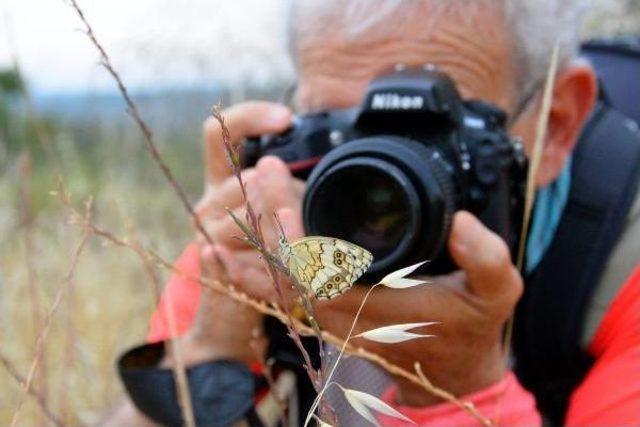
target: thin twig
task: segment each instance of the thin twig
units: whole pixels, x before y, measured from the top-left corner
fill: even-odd
[[[164,300],[164,305],[167,315],[169,331],[169,339],[167,343],[174,363],[171,366],[177,387],[178,399],[186,427],[195,427],[195,420],[192,402],[183,354],[182,347],[178,338],[174,308],[174,305],[169,297],[171,294],[167,293]],[[143,251],[139,249],[142,246],[138,239],[132,223],[129,223],[127,228],[133,232],[132,237],[132,243],[138,250],[136,251],[143,265],[145,272],[152,283],[155,295],[159,295],[161,287],[160,281],[155,271],[148,255]]]
[[[541,108],[539,114],[536,130],[536,136],[530,161],[526,185],[525,198],[525,203],[523,215],[523,221],[520,234],[516,264],[517,269],[524,275],[525,248],[526,248],[529,227],[531,216],[536,194],[536,180],[544,146],[544,138],[546,136],[553,92],[558,63],[559,49],[559,42],[557,41],[554,47],[544,89]],[[509,356],[511,339],[512,339],[514,317],[512,316],[507,323],[505,330],[503,347],[505,355],[505,364]]]
[[[492,426],[493,424],[491,420],[479,414],[475,406],[472,402],[464,402],[457,399],[451,393],[436,387],[429,381],[423,372],[419,362],[415,362],[414,367],[416,373],[422,384],[425,389],[429,388],[433,390],[433,394],[456,405],[461,409],[469,413],[473,416],[485,426]]]
[[[525,193],[525,203],[523,215],[523,221],[521,229],[516,262],[517,269],[524,275],[526,246],[528,239],[528,234],[530,222],[536,194],[536,181],[544,146],[544,139],[546,137],[556,75],[557,71],[560,46],[559,41],[556,41],[551,56],[551,60],[547,74],[542,101],[536,128],[536,135],[530,160]],[[505,366],[508,366],[515,318],[513,314],[507,322],[504,333],[503,343],[504,359]],[[504,395],[499,398],[498,409],[496,419],[499,420]]]
[[[247,196],[246,186],[242,178],[242,169],[237,148],[233,146],[230,140],[230,134],[218,105],[212,109],[212,116],[219,122],[222,132],[222,142],[233,174],[239,183],[245,205],[247,225],[245,224],[228,211],[231,216],[244,233],[248,243],[255,248],[262,256],[266,270],[278,296],[281,305],[285,310],[288,319],[284,323],[288,330],[288,334],[300,352],[304,360],[304,367],[316,391],[320,391],[322,384],[322,369],[316,370],[312,366],[311,358],[303,344],[287,302],[279,280],[278,271],[290,276],[288,269],[283,264],[280,259],[272,254],[267,247],[262,231],[259,214],[257,215]],[[304,304],[303,308],[315,331],[320,340],[319,344],[322,350],[322,343],[320,329],[314,318],[310,302],[306,299],[307,295],[302,286],[293,278],[292,282],[297,290]]]
[[[43,327],[42,310],[42,304],[38,287],[35,267],[33,262],[36,258],[34,253],[33,240],[33,228],[34,216],[32,210],[31,184],[32,170],[31,156],[27,150],[23,150],[20,155],[18,161],[20,205],[20,214],[25,266],[27,274],[27,280],[31,315],[32,321],[34,345],[33,350],[33,357],[38,357],[37,346],[37,338],[41,333]],[[45,351],[43,350],[39,356],[42,359],[37,362],[41,365],[37,378],[43,399],[46,401],[48,393],[47,380],[47,368],[46,359],[44,359]]]
[[[346,346],[348,345],[363,309],[370,295],[379,284],[376,284],[371,287],[365,295],[357,311],[353,321],[338,355],[329,373],[326,378],[322,389],[314,401],[308,413],[303,427],[306,427],[311,419],[313,414],[323,395],[326,391],[345,351]]]
[[[152,301],[155,307],[160,301],[160,297],[162,289],[161,282],[151,261],[143,251],[139,251],[138,254],[142,262],[144,271],[152,284]],[[140,247],[141,245],[138,232],[134,222],[130,216],[126,212],[123,206],[118,203],[119,210],[126,230],[131,239],[133,245]]]
[[[29,395],[33,397],[41,411],[49,421],[57,427],[66,427],[62,419],[51,411],[43,395],[32,386],[27,389]],[[10,376],[25,390],[26,380],[18,371],[15,366],[4,354],[0,353],[0,361]]]
[[[189,386],[182,349],[177,335],[177,331],[174,307],[168,293],[163,300],[167,315],[170,337],[167,344],[168,344],[174,363],[171,364],[177,387],[179,405],[181,409],[185,425],[188,427],[195,427],[195,420]]]
[[[12,418],[11,427],[16,427],[18,420],[20,411],[31,386],[41,359],[44,345],[54,317],[62,301],[69,284],[75,272],[80,257],[90,234],[88,229],[84,228],[81,239],[74,253],[69,267],[57,291],[52,305],[44,320],[42,328],[37,340],[35,351],[36,354],[31,363],[23,388],[22,392]],[[85,203],[85,213],[83,217],[85,223],[90,222],[91,208],[91,198]]]
[[[127,111],[134,120],[142,132],[145,141],[145,145],[157,165],[172,188],[179,198],[184,208],[188,213],[198,231],[199,231],[209,244],[213,244],[213,241],[195,212],[183,188],[179,185],[172,172],[161,155],[154,141],[153,135],[148,125],[142,118],[136,105],[131,98],[125,85],[113,66],[108,55],[103,47],[99,42],[92,28],[78,4],[76,0],[68,0],[84,25],[86,34],[99,53],[101,64],[114,79],[121,94],[127,106]]]

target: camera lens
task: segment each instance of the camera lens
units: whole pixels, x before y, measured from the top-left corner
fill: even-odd
[[[409,180],[397,167],[378,159],[362,158],[348,160],[335,165],[314,185],[313,208],[309,213],[309,223],[313,224],[314,234],[329,235],[355,243],[370,250],[374,255],[376,260],[388,259],[394,252],[403,251],[413,244],[414,230],[417,226],[419,210],[419,199]]]
[[[361,139],[346,143],[328,153],[314,169],[307,181],[307,189],[303,205],[303,219],[307,234],[337,237],[357,244],[371,251],[375,257],[369,271],[370,278],[374,278],[418,260],[433,259],[444,247],[456,201],[452,175],[447,169],[442,156],[436,149],[405,138],[379,136]]]

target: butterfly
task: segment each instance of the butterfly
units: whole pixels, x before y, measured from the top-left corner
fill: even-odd
[[[372,254],[365,249],[352,243],[335,238],[318,236],[309,236],[290,243],[282,236],[279,241],[280,247],[280,257],[300,284],[312,291],[318,299],[331,299],[342,294],[352,287],[354,283],[369,267],[373,260]]]

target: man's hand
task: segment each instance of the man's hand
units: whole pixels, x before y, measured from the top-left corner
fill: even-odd
[[[502,239],[486,228],[472,214],[461,212],[456,214],[448,244],[452,257],[461,270],[446,276],[430,278],[432,284],[404,290],[380,288],[373,292],[361,316],[356,332],[393,324],[432,321],[441,322],[427,330],[437,338],[390,345],[361,340],[357,343],[410,370],[416,361],[420,363],[426,375],[437,385],[459,395],[479,390],[501,379],[504,373],[502,346],[502,329],[522,292],[522,280],[511,261],[508,249]],[[236,239],[242,233],[224,211],[225,206],[232,208],[240,218],[244,218],[240,189],[230,174],[220,140],[220,128],[214,121],[207,124],[207,164],[209,169],[208,190],[198,209],[215,241],[224,245],[219,247],[219,255],[226,267],[230,280],[255,297],[275,301],[274,290],[255,252]],[[264,220],[271,218],[273,212],[278,213],[289,239],[296,239],[303,234],[300,206],[304,185],[292,178],[284,164],[276,158],[263,158],[255,169],[243,172],[251,203]],[[345,336],[367,289],[363,286],[356,286],[351,291],[332,301],[315,303],[316,315],[322,327],[341,336]],[[270,127],[260,120],[252,121],[248,117],[268,116],[272,104],[249,104],[236,107],[225,114],[234,144],[247,135],[284,130],[289,124],[288,118]],[[420,406],[437,401],[422,389],[402,382],[399,396],[405,404]],[[278,228],[264,221],[265,234],[269,244],[275,245]]]
[[[436,334],[436,338],[420,339],[393,345],[375,343],[362,339],[353,342],[381,355],[412,372],[415,362],[419,362],[428,378],[436,385],[459,396],[483,389],[501,379],[505,370],[502,347],[502,333],[504,324],[511,314],[523,290],[522,279],[511,261],[507,246],[501,238],[486,228],[473,215],[461,211],[455,215],[453,227],[448,244],[451,255],[461,270],[445,276],[429,278],[430,284],[402,290],[381,287],[373,292],[362,313],[356,333],[387,325],[428,321],[437,321],[441,324],[428,327],[425,333]],[[316,314],[321,326],[345,337],[356,311],[367,289],[363,287],[357,287],[334,301],[316,303]],[[399,402],[411,406],[422,406],[437,402],[435,398],[411,383],[400,382]]]
[[[192,327],[182,339],[183,351],[186,365],[192,365],[218,359],[229,359],[241,361],[247,363],[263,360],[265,345],[262,330],[262,316],[253,309],[205,286],[202,286],[199,301],[199,307]],[[208,245],[204,245],[201,250],[201,264],[202,278],[210,280],[224,282],[225,267],[221,260],[220,254],[221,248]]]
[[[243,234],[226,210],[231,209],[236,217],[245,220],[245,207],[240,187],[229,166],[223,143],[220,125],[214,118],[210,118],[204,125],[206,182],[205,193],[195,209],[207,231],[216,244],[220,254],[227,267],[230,281],[234,283],[244,283],[246,291],[262,299],[272,299],[275,291],[264,271],[263,264],[253,249],[239,239]],[[249,200],[256,212],[262,215],[262,225],[267,246],[274,248],[277,243],[279,230],[272,215],[277,213],[283,222],[301,224],[300,214],[304,183],[293,178],[285,164],[277,158],[268,156],[261,159],[255,167],[243,171],[242,176]],[[247,137],[270,133],[282,132],[291,125],[291,111],[282,105],[263,102],[248,102],[234,106],[223,113],[230,135],[230,143],[236,147]],[[301,225],[296,225],[295,235],[301,234]]]

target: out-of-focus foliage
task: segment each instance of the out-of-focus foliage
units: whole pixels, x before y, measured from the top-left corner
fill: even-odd
[[[68,223],[69,213],[51,193],[59,175],[79,207],[90,194],[94,199],[94,221],[118,236],[131,239],[135,233],[142,243],[156,250],[168,259],[174,259],[193,236],[190,221],[144,149],[140,135],[122,108],[116,115],[119,119],[90,122],[65,122],[63,117],[46,117],[46,122],[26,108],[24,94],[19,91],[2,97],[2,104],[8,107],[0,148],[3,160],[0,170],[0,319],[0,341],[3,353],[9,357],[22,375],[26,375],[33,357],[34,344],[41,327],[36,320],[44,318],[65,276],[81,233],[79,228]],[[119,352],[144,338],[154,301],[152,285],[138,257],[129,251],[107,245],[98,238],[91,237],[75,270],[74,278],[53,321],[35,383],[35,388],[45,394],[50,408],[70,425],[92,425],[118,400],[122,391],[113,364]],[[202,178],[200,128],[178,129],[170,134],[158,133],[157,142],[168,163],[193,200],[199,195]],[[21,393],[21,387],[0,366],[0,425],[8,425]],[[19,425],[48,425],[30,397],[21,412]],[[35,127],[47,122],[44,136],[51,149],[46,151]]]
[[[15,68],[0,70],[0,172],[13,157],[25,149],[32,151],[32,159],[38,162],[43,160],[42,151],[34,149],[39,140],[38,133],[40,131],[49,133],[54,131],[55,123],[51,118],[41,118],[37,119],[28,111],[27,98],[27,88],[23,78]]]
[[[18,71],[14,69],[7,69],[5,70],[0,70],[0,91],[3,95],[8,94],[17,93],[21,88],[23,84],[23,81]]]
[[[6,145],[9,140],[9,130],[10,116],[13,112],[10,108],[10,98],[16,97],[22,86],[22,80],[18,72],[13,69],[6,69],[4,70],[0,70],[0,144]]]

